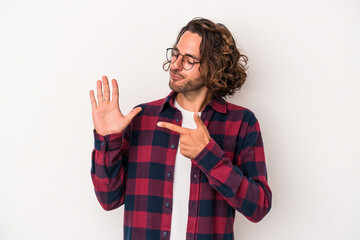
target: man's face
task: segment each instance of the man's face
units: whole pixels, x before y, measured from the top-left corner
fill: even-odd
[[[199,90],[205,86],[204,81],[201,76],[199,70],[200,64],[196,64],[189,70],[183,69],[181,62],[183,57],[180,54],[175,62],[171,63],[170,68],[170,76],[169,87],[174,91],[178,93],[186,93],[195,92]],[[183,55],[187,54],[195,57],[200,60],[200,49],[201,37],[197,34],[186,31],[182,36],[176,46],[177,50]]]

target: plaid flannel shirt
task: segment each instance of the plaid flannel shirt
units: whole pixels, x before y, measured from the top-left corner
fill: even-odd
[[[112,210],[124,204],[124,239],[169,239],[171,232],[172,200],[174,167],[177,148],[179,141],[179,134],[164,128],[157,127],[156,123],[160,121],[168,122],[181,126],[182,119],[181,112],[174,107],[176,93],[172,92],[166,98],[145,104],[139,105],[143,109],[122,133],[100,136],[94,129],[95,147],[92,153],[92,164],[91,173],[96,195],[102,207],[106,210]],[[260,221],[270,210],[272,193],[268,185],[263,145],[258,121],[250,110],[227,102],[222,97],[215,97],[203,110],[201,117],[212,138],[205,148],[192,160],[191,175],[182,177],[191,177],[187,229],[187,239],[222,239],[234,239],[233,228],[235,209],[251,221],[256,222]]]

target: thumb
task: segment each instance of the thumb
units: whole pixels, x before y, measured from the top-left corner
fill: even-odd
[[[137,107],[133,109],[127,114],[129,115],[126,115],[126,117],[130,123],[132,119],[140,112],[141,112],[142,108],[141,107]]]
[[[199,129],[199,128],[204,126],[204,124],[201,119],[200,116],[199,112],[195,112],[194,115],[194,120],[196,124],[198,129]]]

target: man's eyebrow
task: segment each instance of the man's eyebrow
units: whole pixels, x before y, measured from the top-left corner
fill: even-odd
[[[184,54],[184,55],[192,57],[195,59],[200,61],[200,59],[190,54]],[[180,52],[178,48],[176,47],[174,47],[175,50],[179,52]]]

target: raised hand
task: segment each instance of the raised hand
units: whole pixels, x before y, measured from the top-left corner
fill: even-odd
[[[190,159],[194,159],[205,147],[209,142],[211,138],[209,133],[205,125],[197,113],[194,113],[194,119],[198,129],[192,129],[181,127],[171,123],[163,122],[157,122],[157,126],[169,129],[176,132],[180,134],[180,141],[179,145],[181,154]]]
[[[118,133],[122,132],[130,123],[133,118],[142,110],[141,107],[134,108],[128,115],[124,116],[121,111],[119,105],[119,94],[117,81],[114,78],[112,81],[112,85],[113,89],[111,102],[110,99],[110,91],[108,79],[105,75],[102,79],[97,81],[97,103],[95,98],[94,91],[90,89],[90,99],[92,107],[92,114],[94,126],[97,133],[104,136],[109,134]],[[102,84],[103,86],[104,89],[102,89]]]

